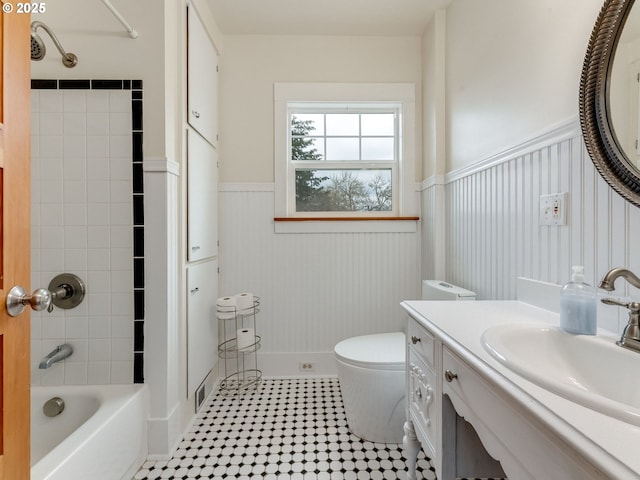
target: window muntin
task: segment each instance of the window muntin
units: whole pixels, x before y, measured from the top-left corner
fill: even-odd
[[[290,193],[290,212],[353,214],[365,216],[397,214],[399,199],[397,175],[400,161],[400,128],[401,108],[400,104],[350,105],[333,105],[329,103],[321,106],[297,104],[288,108],[288,150]]]

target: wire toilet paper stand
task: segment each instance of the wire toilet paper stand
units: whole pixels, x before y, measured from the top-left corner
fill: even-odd
[[[224,365],[224,377],[220,384],[220,392],[224,394],[240,393],[247,390],[257,389],[261,382],[262,373],[257,364],[257,353],[261,343],[261,337],[256,334],[256,317],[259,312],[260,298],[251,294],[251,299],[242,298],[243,294],[239,294],[234,297],[225,297],[217,301],[217,315],[221,332],[222,341],[218,346],[218,355]]]

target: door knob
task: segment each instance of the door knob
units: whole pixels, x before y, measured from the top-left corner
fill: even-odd
[[[9,292],[6,298],[6,306],[8,314],[13,317],[21,314],[25,310],[26,305],[30,305],[33,310],[38,311],[45,310],[51,305],[52,295],[49,290],[42,288],[36,289],[30,296],[22,286],[14,286]]]

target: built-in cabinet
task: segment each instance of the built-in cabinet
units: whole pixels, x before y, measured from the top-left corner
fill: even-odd
[[[218,131],[217,123],[218,103],[217,93],[218,89],[217,70],[218,72],[217,52],[214,45],[194,7],[188,4],[187,11],[187,29],[188,33],[187,44],[187,71],[188,79],[187,92],[188,122],[199,133],[212,144],[216,146]]]
[[[193,393],[207,375],[216,361],[217,357],[218,333],[218,325],[215,306],[218,288],[217,275],[218,262],[216,258],[209,261],[192,264],[187,266],[187,310],[188,322],[187,327],[188,347],[187,354],[188,370],[187,374],[188,392]]]
[[[218,193],[217,189],[218,177],[218,155],[216,149],[194,130],[188,130],[187,135],[188,143],[187,154],[188,158],[187,175],[188,188],[187,195],[187,208],[188,214],[187,240],[188,244],[187,257],[190,262],[218,256]]]
[[[186,150],[186,180],[183,184],[185,192],[183,197],[186,202],[186,250],[185,254],[187,335],[187,395],[190,399],[195,394],[197,409],[206,396],[202,384],[217,363],[218,323],[216,315],[216,301],[218,294],[218,141],[217,127],[218,107],[218,58],[216,49],[195,7],[188,1],[187,6],[187,59]]]

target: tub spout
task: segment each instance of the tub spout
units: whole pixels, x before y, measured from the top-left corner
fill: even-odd
[[[70,356],[73,352],[73,347],[69,344],[58,345],[52,352],[50,352],[47,356],[43,358],[39,365],[39,369],[46,369],[50,368],[53,364],[61,361],[65,359]]]

